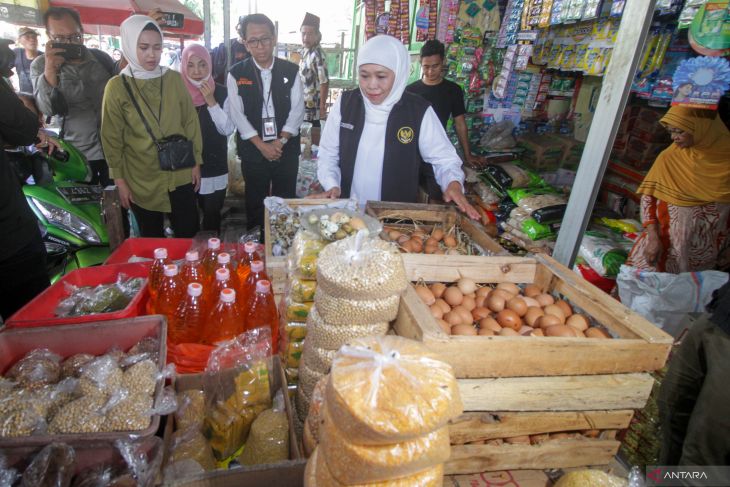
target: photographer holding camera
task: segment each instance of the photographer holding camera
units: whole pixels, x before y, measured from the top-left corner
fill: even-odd
[[[81,151],[89,163],[92,173],[92,183],[104,186],[111,184],[99,134],[104,89],[114,70],[114,63],[110,56],[97,49],[87,49],[84,45],[83,29],[78,12],[69,8],[51,7],[44,14],[43,18],[49,40],[45,47],[45,54],[36,58],[31,65],[31,73],[36,101],[43,114],[61,117],[61,136]]]

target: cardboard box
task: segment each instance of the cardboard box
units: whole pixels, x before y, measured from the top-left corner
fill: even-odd
[[[631,134],[638,136],[650,142],[662,142],[671,140],[670,136],[665,127],[657,121],[652,121],[640,119],[637,119],[631,131]]]
[[[448,476],[444,478],[444,487],[549,487],[553,485],[551,481],[543,471],[539,470],[520,470],[516,471],[504,471],[488,472],[479,474]]]
[[[518,145],[525,149],[521,158],[524,164],[532,169],[542,171],[556,170],[559,168],[566,150],[566,145],[564,140],[560,138],[548,135],[537,135],[530,134],[517,137]]]
[[[640,170],[644,170],[649,169],[657,157],[669,144],[663,143],[653,143],[647,142],[631,134],[622,162]]]

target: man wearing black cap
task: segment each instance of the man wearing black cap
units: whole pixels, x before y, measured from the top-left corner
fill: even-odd
[[[304,120],[312,123],[313,127],[320,128],[320,120],[326,119],[326,103],[328,95],[329,81],[325,55],[320,45],[321,38],[320,25],[320,18],[310,13],[306,13],[301,29],[303,47],[300,51],[301,57],[299,70],[304,92],[305,114]],[[317,133],[313,143],[319,142]]]
[[[15,69],[19,79],[19,91],[26,93],[33,93],[33,89],[30,66],[33,60],[44,52],[38,50],[38,32],[32,28],[26,27],[20,27],[18,34],[18,43],[22,47],[17,47],[13,50],[15,54]]]

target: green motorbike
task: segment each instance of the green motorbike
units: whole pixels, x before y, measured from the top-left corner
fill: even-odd
[[[15,166],[23,183],[23,191],[30,207],[38,219],[48,255],[48,270],[52,282],[74,269],[102,264],[110,254],[109,241],[101,207],[102,190],[100,186],[85,183],[89,175],[89,170],[83,155],[69,143],[59,140],[63,151],[56,150],[49,155],[41,151],[32,151],[27,148],[18,148],[14,150],[6,150],[6,155]]]

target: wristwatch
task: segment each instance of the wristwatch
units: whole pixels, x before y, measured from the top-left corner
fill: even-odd
[[[288,138],[283,136],[278,139],[278,140],[282,145],[283,146],[287,144]]]

